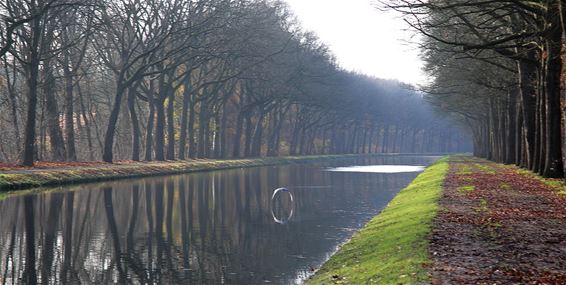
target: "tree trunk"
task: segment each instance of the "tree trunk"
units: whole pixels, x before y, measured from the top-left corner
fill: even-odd
[[[55,79],[52,72],[50,62],[46,60],[43,72],[44,72],[43,92],[45,97],[47,117],[47,125],[50,142],[50,147],[53,161],[64,161],[66,158],[65,144],[60,124],[59,116],[58,103],[55,97]]]
[[[543,175],[544,177],[559,178],[564,178],[564,171],[562,159],[561,123],[560,92],[560,82],[562,71],[562,36],[560,16],[556,11],[560,8],[555,0],[552,9],[549,6],[548,18],[552,27],[547,40],[548,56],[547,54],[545,90],[546,94],[545,98],[546,116],[546,146],[545,161]]]
[[[190,104],[189,109],[189,114],[188,131],[189,153],[189,157],[193,159],[196,158],[197,152],[197,148],[195,140],[195,130],[195,106],[194,101],[193,99],[193,104]]]
[[[198,144],[197,146],[198,150],[198,154],[197,154],[199,158],[205,158],[207,150],[208,144],[208,123],[209,123],[208,107],[204,100],[200,101],[199,123]]]
[[[91,128],[87,114],[83,98],[83,95],[81,91],[80,86],[77,87],[77,88],[79,95],[79,99],[81,110],[82,118],[84,122],[85,127],[87,136],[87,141],[89,154],[88,155],[90,161],[94,161],[95,160],[94,155],[94,150],[92,140]]]
[[[188,115],[189,107],[191,99],[191,93],[190,76],[186,76],[184,82],[183,101],[181,117],[180,135],[179,142],[179,154],[178,156],[180,160],[184,160],[186,156],[186,145],[187,133]]]
[[[520,86],[520,94],[522,103],[523,131],[525,139],[524,141],[525,145],[526,165],[527,169],[534,169],[536,140],[536,136],[535,131],[537,119],[536,118],[536,110],[537,102],[536,104],[537,68],[533,62],[522,60],[518,62]],[[531,51],[528,56],[533,59],[535,55],[534,55]]]
[[[325,155],[326,154],[327,140],[327,134],[328,130],[326,129],[323,130],[322,143],[320,153],[321,155]]]
[[[220,157],[221,147],[221,134],[220,136],[221,128],[221,117],[222,115],[220,111],[217,111],[215,115],[214,116],[214,126],[215,126],[214,130],[213,151],[214,158],[218,158]]]
[[[273,112],[272,127],[272,131],[269,136],[268,143],[268,149],[267,156],[279,156],[280,138],[282,123],[284,115],[282,110],[278,108]]]
[[[262,110],[260,110],[256,124],[253,136],[252,147],[251,152],[252,156],[256,157],[260,157],[261,155],[262,138],[263,134],[263,123],[265,116],[265,115]]]
[[[536,151],[533,171],[543,176],[545,158],[546,146],[545,139],[546,141],[546,119],[545,96],[546,93],[544,89],[545,86],[543,78],[545,76],[543,75],[545,68],[541,68],[541,71],[539,72],[538,89],[536,102],[537,114],[536,129],[536,142],[535,149]]]
[[[228,154],[227,149],[228,145],[227,136],[227,127],[228,121],[227,123],[228,113],[228,106],[227,108],[228,101],[227,101],[223,104],[220,130],[220,142],[218,146],[219,148],[220,146],[220,157],[222,158],[226,158]]]
[[[517,108],[515,120],[515,143],[516,147],[515,156],[515,164],[523,168],[527,168],[526,158],[525,151],[526,153],[525,147],[526,148],[523,123],[524,119],[523,118],[523,113],[522,100],[520,96],[517,99]]]
[[[119,76],[117,81],[117,85],[114,103],[111,111],[107,128],[104,141],[103,157],[103,161],[110,163],[114,162],[113,161],[113,149],[115,133],[116,127],[118,120],[123,95],[125,90],[122,83],[121,76]]]
[[[358,132],[358,128],[359,129],[357,125],[355,125],[353,129],[353,133],[350,136],[350,140],[348,148],[348,152],[349,154],[356,153],[356,144]]]
[[[153,129],[155,118],[155,106],[154,97],[153,80],[150,84],[149,91],[147,95],[148,100],[149,112],[147,122],[146,134],[145,139],[145,160],[150,162],[153,158]]]
[[[389,145],[388,147],[389,141],[390,126],[389,124],[384,128],[382,144],[382,150],[381,148],[382,153],[388,153],[389,151]]]
[[[360,153],[365,154],[367,154],[368,140],[370,134],[370,130],[371,130],[368,126],[364,124],[362,127],[363,129],[363,133],[361,141],[360,140],[361,148]]]
[[[40,25],[41,21],[40,17],[37,17],[31,21],[32,31],[30,48],[30,57],[26,72],[27,76],[27,85],[28,89],[27,96],[28,97],[26,119],[24,139],[24,150],[22,160],[22,165],[27,166],[33,166],[34,162],[35,140],[36,135],[35,131],[36,121],[37,92],[39,67],[40,60],[39,45],[41,32]],[[35,4],[35,0],[30,3]]]
[[[165,75],[162,75],[159,80],[159,93],[156,100],[156,115],[155,142],[155,154],[156,160],[161,161],[165,161],[165,134],[166,120],[165,111],[164,107],[165,99],[169,97],[171,86],[167,83],[165,79]]]
[[[139,123],[135,108],[135,102],[137,95],[137,85],[128,89],[128,99],[127,97],[128,105],[128,109],[130,116],[131,123],[132,129],[132,161],[140,161],[140,130]]]
[[[204,137],[203,141],[204,143],[204,156],[205,158],[209,158],[211,157],[211,153],[210,152],[212,147],[211,140],[210,122],[211,116],[210,114],[207,114],[206,119],[206,123],[204,126],[204,131],[203,133]]]
[[[506,115],[506,138],[507,144],[505,156],[505,164],[514,164],[516,161],[516,125],[516,118],[517,104],[516,100],[517,96],[516,90],[512,90],[508,92]]]
[[[16,59],[13,59],[12,66],[10,66],[6,57],[3,57],[4,69],[4,75],[6,78],[6,84],[8,96],[8,100],[10,107],[11,114],[11,119],[13,123],[15,140],[16,146],[16,151],[19,155],[22,145],[20,131],[20,124],[18,116],[18,98],[15,89],[16,80],[15,69],[14,72],[14,77],[12,80],[10,77],[10,72],[8,68],[16,68]]]
[[[168,97],[167,120],[167,156],[167,160],[175,160],[175,138],[174,117],[174,113],[175,91],[172,87],[168,87]]]
[[[290,142],[291,140],[290,147],[290,155],[296,155],[297,153],[297,146],[299,143],[299,138],[301,129],[298,118],[293,126],[293,130],[291,134],[291,137]]]
[[[398,126],[395,126],[394,129],[394,133],[392,135],[392,139],[391,148],[393,153],[397,152],[397,141],[399,129]]]
[[[562,120],[563,118],[562,127],[562,156],[563,166],[566,168],[566,163],[565,164],[566,158],[566,83],[563,79],[560,83],[560,87],[562,95]],[[561,24],[560,25],[562,34],[561,44],[562,52],[563,54],[566,50],[566,2],[562,1],[558,1],[558,8],[560,16],[560,20]],[[563,73],[566,71],[562,68],[561,72]],[[561,78],[566,78],[562,75],[561,73]],[[566,174],[566,169],[562,171]]]
[[[370,126],[370,131],[368,139],[368,146],[367,153],[371,154],[373,151],[373,144],[374,140],[373,139],[374,137],[375,127],[372,122],[372,124]]]
[[[156,117],[155,140],[155,156],[156,160],[160,161],[164,161],[165,159],[164,146],[165,148],[165,136],[164,132],[165,124],[165,114],[163,97],[160,94],[159,97],[156,101],[156,107],[155,105],[156,113]]]
[[[413,130],[413,134],[411,142],[411,153],[416,153],[417,138],[419,130],[415,129]]]
[[[65,64],[63,65],[63,69],[65,80],[65,92],[66,90],[65,103],[66,108],[65,115],[65,125],[66,141],[67,159],[70,161],[76,161],[77,159],[75,137],[74,114],[74,102],[73,85],[74,77],[72,72],[70,68],[70,60],[68,55],[66,53],[65,58]]]
[[[252,114],[246,114],[245,121],[245,143],[244,156],[248,158],[251,154],[251,150],[253,130],[252,118]]]
[[[244,115],[241,109],[240,110],[237,115],[235,134],[234,133],[233,144],[233,148],[232,157],[237,158],[239,158],[241,153],[240,149],[242,132],[244,120]]]

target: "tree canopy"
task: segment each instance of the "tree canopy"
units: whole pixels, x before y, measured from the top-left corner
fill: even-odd
[[[8,0],[0,3],[0,60],[0,128],[0,160],[31,165],[37,160],[71,161],[76,160],[167,160],[193,158],[221,158],[263,155],[370,152],[434,152],[463,150],[469,147],[459,127],[452,128],[424,102],[421,94],[398,82],[378,79],[342,70],[327,47],[313,33],[303,30],[283,2],[267,0],[248,1],[200,0],[191,1],[169,0],[30,0]]]

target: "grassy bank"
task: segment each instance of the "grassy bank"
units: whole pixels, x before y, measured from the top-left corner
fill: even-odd
[[[364,155],[323,155],[321,156],[304,156],[278,157],[247,159],[219,160],[210,160],[204,159],[185,161],[151,162],[143,162],[112,164],[107,164],[101,163],[98,165],[79,167],[17,170],[0,172],[0,191],[16,190],[44,186],[53,186],[67,184],[113,180],[117,179],[176,174],[201,171],[273,165],[293,163],[299,163],[333,159],[360,157]]]
[[[308,284],[411,284],[425,282],[429,279],[425,266],[429,263],[427,237],[431,230],[431,223],[437,212],[437,202],[442,192],[442,183],[448,170],[448,163],[446,157],[428,168],[421,174],[407,187],[400,192],[379,215],[374,218],[347,243],[309,280]]]

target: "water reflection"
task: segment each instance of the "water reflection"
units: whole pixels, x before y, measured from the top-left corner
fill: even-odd
[[[2,283],[132,283],[257,284],[269,281],[281,284],[291,284],[309,275],[311,267],[316,267],[331,254],[334,249],[387,203],[397,191],[415,177],[416,173],[384,174],[325,172],[324,168],[332,165],[292,165],[233,170],[68,187],[55,192],[12,197],[0,202],[0,266]],[[388,163],[429,164],[433,158],[404,158],[357,161],[364,164]],[[284,184],[292,191],[293,199],[283,196],[272,206],[272,190]],[[272,212],[280,218],[288,214],[292,208],[292,222],[281,225],[273,221]]]
[[[342,172],[354,172],[375,173],[392,173],[415,172],[420,172],[424,170],[425,166],[398,165],[397,165],[369,165],[365,166],[355,166],[328,168],[327,171]]]

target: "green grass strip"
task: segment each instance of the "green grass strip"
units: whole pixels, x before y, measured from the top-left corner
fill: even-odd
[[[441,195],[443,182],[448,170],[447,158],[443,158],[428,168],[422,173],[407,187],[398,194],[379,215],[375,217],[347,243],[309,280],[306,284],[415,284],[428,283],[429,279],[426,267],[430,263],[427,238],[431,231],[431,223],[437,212],[438,208],[437,203]]]

